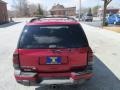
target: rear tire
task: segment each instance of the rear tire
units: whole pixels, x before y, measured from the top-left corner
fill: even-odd
[[[105,26],[108,26],[108,22],[105,22]]]

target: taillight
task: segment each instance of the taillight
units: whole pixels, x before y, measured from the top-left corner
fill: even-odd
[[[88,53],[88,65],[92,65],[93,63],[93,53],[91,48],[89,48]]]
[[[16,50],[13,55],[13,65],[15,69],[19,69],[20,68],[19,63],[19,55],[18,50]]]

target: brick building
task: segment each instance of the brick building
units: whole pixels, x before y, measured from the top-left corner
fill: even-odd
[[[0,1],[0,24],[2,24],[8,22],[8,18],[7,7],[7,3],[1,0]]]
[[[116,8],[108,7],[106,13],[109,14],[114,14],[119,13],[120,8],[119,10],[119,8]],[[103,16],[103,10],[104,12],[103,8],[99,8],[98,13],[99,18],[100,17]]]
[[[54,5],[50,11],[51,15],[58,15],[71,16],[75,16],[76,14],[76,7],[69,7],[65,8],[63,5],[57,4],[58,5]]]

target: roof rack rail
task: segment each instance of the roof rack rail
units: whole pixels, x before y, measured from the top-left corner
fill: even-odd
[[[36,16],[36,17],[31,19],[30,22],[32,22],[36,20],[40,20],[46,18],[65,18],[69,20],[73,20],[73,21],[77,22],[77,20],[75,18],[66,16]]]

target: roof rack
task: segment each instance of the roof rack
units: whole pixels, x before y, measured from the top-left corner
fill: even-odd
[[[35,20],[39,20],[49,18],[64,18],[68,20],[71,20],[77,22],[77,20],[75,18],[66,16],[38,16],[36,17],[31,19],[30,22],[34,22]]]

